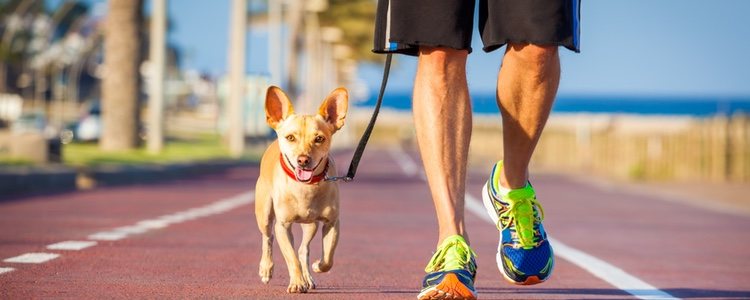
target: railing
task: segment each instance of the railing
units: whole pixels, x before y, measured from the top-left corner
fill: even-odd
[[[584,123],[573,130],[552,124],[546,130],[538,146],[533,162],[535,166],[558,168],[571,168],[623,178],[645,180],[698,180],[744,182],[750,182],[750,120],[747,115],[739,114],[730,117],[722,116],[702,119],[694,118],[680,119],[660,122],[658,117],[652,117],[653,124],[635,131],[630,126],[637,126],[638,119],[618,120],[615,116],[604,126],[595,126]]]
[[[709,118],[662,116],[616,115],[575,115],[553,114],[538,145],[531,164],[532,171],[546,170],[592,174],[598,176],[631,180],[666,181],[702,181],[750,183],[750,116],[743,114],[737,114],[730,117],[720,116]],[[491,164],[502,157],[502,132],[500,117],[496,116],[475,116],[469,158],[471,167],[488,169]],[[380,117],[370,143],[387,147],[395,143],[416,149],[411,113],[387,111]],[[366,120],[367,111],[355,113],[347,119],[355,132],[362,132],[366,122],[357,120]]]

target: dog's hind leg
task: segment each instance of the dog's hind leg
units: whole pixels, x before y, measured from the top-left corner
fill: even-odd
[[[273,225],[275,217],[272,200],[270,194],[270,188],[259,183],[256,187],[255,205],[256,203],[255,211],[257,223],[262,236],[262,252],[259,267],[259,276],[264,284],[269,282],[272,277],[273,270],[272,249],[274,235],[273,234]]]
[[[339,231],[339,221],[337,220],[331,223],[324,223],[323,230],[322,229],[323,235],[323,249],[322,260],[316,261],[313,265],[313,270],[318,273],[322,272],[326,272],[330,270],[333,265],[333,258],[336,246],[337,246]]]
[[[311,241],[317,232],[318,224],[317,222],[312,222],[314,223],[301,224],[303,235],[301,243],[299,248],[298,253],[303,274],[303,276],[307,284],[309,289],[315,289],[315,283],[310,273],[309,266],[310,266],[309,261],[309,246]]]

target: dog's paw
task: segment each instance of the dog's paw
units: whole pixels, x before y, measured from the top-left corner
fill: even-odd
[[[307,283],[303,280],[291,280],[287,290],[288,293],[306,293],[308,289]]]
[[[320,273],[327,272],[331,269],[332,265],[333,264],[325,264],[320,261],[322,260],[318,260],[312,264],[313,271],[317,273]]]
[[[266,284],[269,282],[272,277],[273,269],[273,264],[265,265],[262,262],[261,265],[259,269],[259,275],[263,283]]]
[[[311,275],[307,274],[305,276],[304,274],[304,279],[309,290],[310,289],[315,289],[316,287],[316,285]]]

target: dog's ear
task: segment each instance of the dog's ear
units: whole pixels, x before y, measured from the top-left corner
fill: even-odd
[[[329,94],[325,100],[321,105],[318,112],[326,121],[334,126],[336,130],[340,129],[344,124],[344,122],[348,108],[348,91],[344,88],[337,88]]]
[[[279,123],[290,115],[294,113],[294,110],[291,102],[286,94],[279,88],[275,86],[270,86],[267,90],[265,103],[266,121],[271,128],[276,129]]]

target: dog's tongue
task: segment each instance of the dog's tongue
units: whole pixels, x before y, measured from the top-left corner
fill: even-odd
[[[313,175],[313,170],[305,170],[301,168],[297,167],[299,168],[296,168],[296,176],[298,180],[303,181],[310,181]]]

